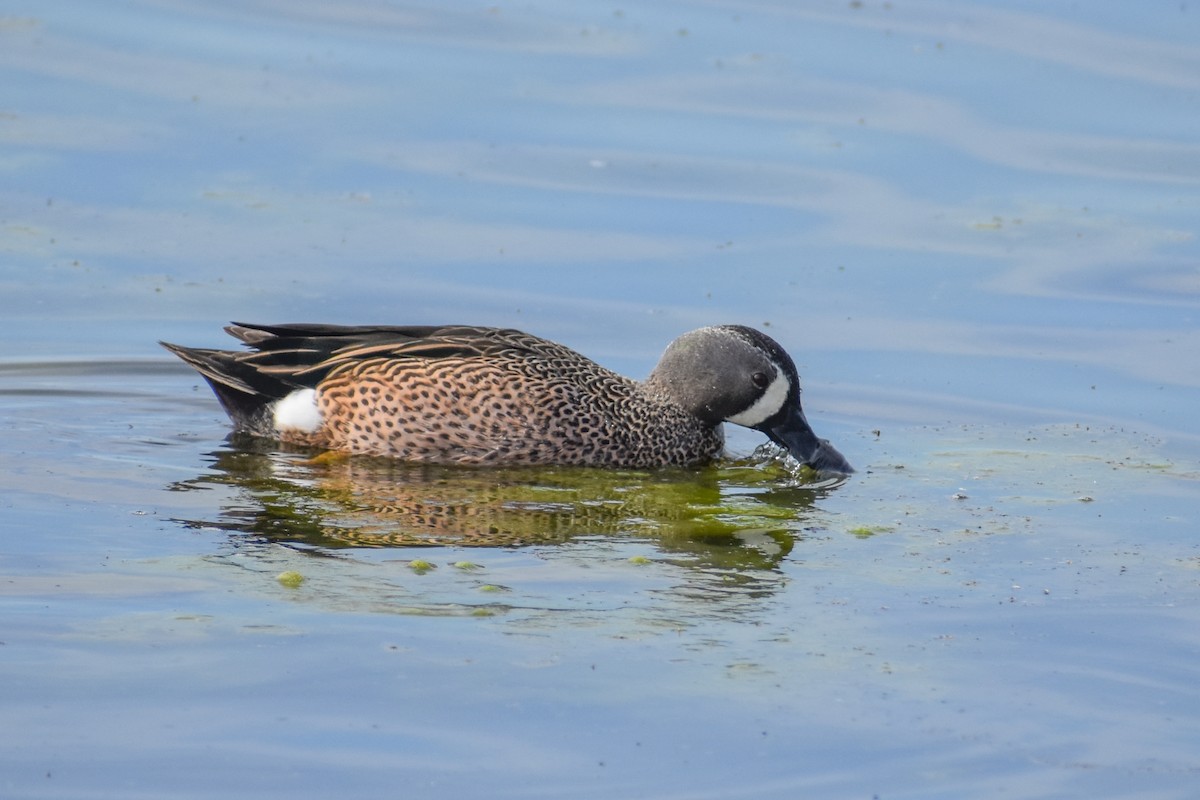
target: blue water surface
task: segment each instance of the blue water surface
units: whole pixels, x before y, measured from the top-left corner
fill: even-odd
[[[1194,421],[1200,402],[1200,14],[1186,3],[744,1],[516,4],[147,0],[54,0],[0,11],[0,518],[0,795],[35,798],[163,797],[728,798],[1194,797],[1200,781],[1200,441]],[[247,477],[228,465],[248,458],[205,386],[155,342],[224,347],[228,320],[485,324],[517,327],[567,343],[613,368],[641,378],[680,331],[721,321],[756,325],[780,340],[801,367],[808,418],[860,469],[846,484],[816,493],[724,472],[620,479],[580,508],[608,508],[624,495],[647,506],[522,547],[413,547],[319,537],[313,519],[350,534],[380,523],[364,499],[379,485],[339,481],[283,453],[256,453]],[[570,505],[508,499],[507,508],[554,515]],[[750,454],[762,437],[729,430],[732,454]],[[283,518],[312,536],[264,533]],[[343,494],[364,504],[358,512],[327,507]],[[275,580],[285,570],[305,577],[299,588]]]

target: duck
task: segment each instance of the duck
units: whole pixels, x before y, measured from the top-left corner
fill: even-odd
[[[655,368],[643,382],[624,377],[562,344],[513,329],[462,325],[362,326],[296,323],[268,325],[235,322],[224,329],[245,346],[242,350],[196,348],[159,342],[205,378],[237,431],[304,447],[427,463],[477,465],[572,465],[639,469],[706,464],[724,453],[724,422],[756,430],[822,477],[848,476],[854,469],[832,443],[817,437],[802,411],[800,381],[794,362],[780,344],[757,329],[737,324],[708,326],[682,334],[667,346]]]

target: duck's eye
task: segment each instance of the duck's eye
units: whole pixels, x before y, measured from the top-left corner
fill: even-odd
[[[757,372],[751,375],[751,379],[755,386],[761,389],[765,389],[769,385],[770,381],[769,376],[761,372]]]

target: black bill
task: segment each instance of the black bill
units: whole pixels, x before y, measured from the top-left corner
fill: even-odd
[[[851,474],[854,470],[842,454],[827,440],[819,439],[808,423],[798,403],[786,407],[777,415],[764,423],[758,428],[777,444],[785,448],[798,461],[810,467],[824,477]]]

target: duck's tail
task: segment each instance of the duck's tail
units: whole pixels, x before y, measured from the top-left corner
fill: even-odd
[[[253,353],[187,347],[160,341],[161,345],[200,373],[211,387],[220,403],[238,430],[261,435],[273,435],[272,406],[299,386],[283,376],[264,372],[246,358]]]

